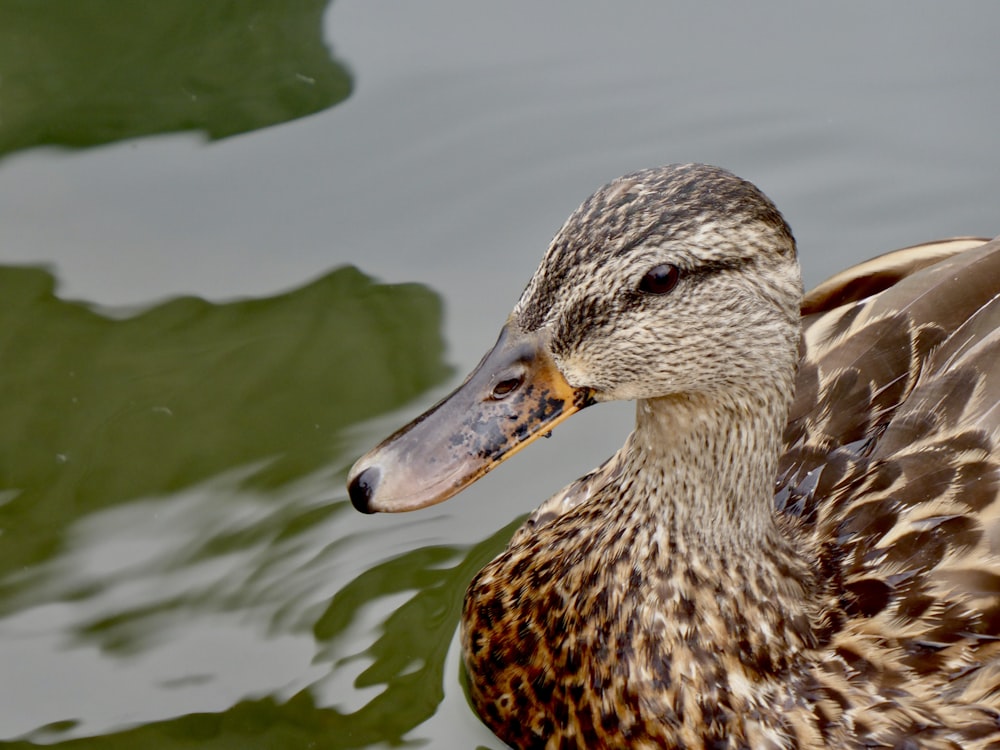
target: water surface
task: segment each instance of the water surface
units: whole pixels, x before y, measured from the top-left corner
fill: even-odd
[[[628,430],[629,407],[591,409],[448,504],[403,517],[361,517],[346,503],[343,478],[355,456],[454,386],[490,344],[551,237],[568,213],[601,183],[630,170],[673,161],[717,162],[756,182],[778,203],[795,230],[808,283],[875,253],[936,237],[1000,232],[999,55],[993,37],[1000,18],[996,4],[905,2],[829,6],[555,2],[484,5],[442,0],[249,3],[217,12],[176,0],[137,10],[110,0],[64,4],[0,0],[0,669],[0,743],[15,748],[44,744],[90,748],[500,747],[465,706],[454,639],[462,593],[472,573],[501,548],[522,513],[614,451]]]

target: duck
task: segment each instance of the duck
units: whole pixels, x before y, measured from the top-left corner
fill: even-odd
[[[500,554],[473,578],[465,595],[460,635],[469,699],[481,719],[505,744],[518,749],[610,748],[815,749],[825,748],[1000,749],[1000,239],[961,238],[905,248],[852,267],[803,295],[795,239],[783,216],[759,188],[721,168],[698,164],[677,164],[630,173],[600,188],[575,211],[557,233],[489,353],[453,393],[360,458],[347,475],[350,501],[365,513],[409,511],[449,498],[581,409],[607,401],[636,401],[636,427],[611,459],[537,506]]]

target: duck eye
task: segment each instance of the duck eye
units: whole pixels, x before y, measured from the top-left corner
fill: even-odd
[[[639,290],[646,293],[660,295],[670,292],[676,285],[680,278],[680,270],[675,266],[671,264],[664,264],[653,267],[645,274],[639,284]]]

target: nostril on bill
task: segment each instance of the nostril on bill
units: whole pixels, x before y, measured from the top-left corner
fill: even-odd
[[[370,514],[376,512],[370,508],[370,502],[377,488],[380,478],[380,470],[376,467],[370,467],[365,469],[350,482],[348,488],[350,499],[355,509],[363,513]]]

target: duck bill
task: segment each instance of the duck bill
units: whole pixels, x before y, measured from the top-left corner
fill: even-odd
[[[508,325],[503,328],[496,344],[464,382],[454,392],[358,460],[349,473],[348,484],[351,501],[362,512],[394,512],[411,510],[434,504],[451,497],[540,436],[545,435],[566,418],[593,402],[589,390],[571,387],[559,371],[549,352],[545,335],[538,331],[523,334]]]

